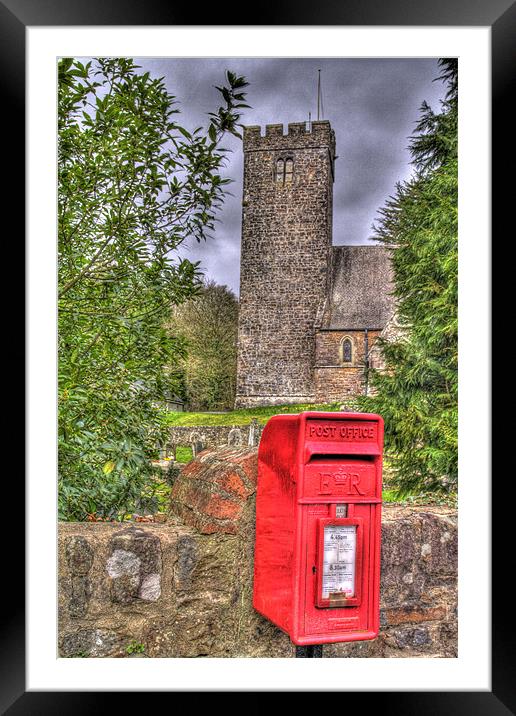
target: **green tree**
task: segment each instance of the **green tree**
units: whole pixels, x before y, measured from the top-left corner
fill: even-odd
[[[213,227],[216,212],[223,200],[227,180],[220,177],[225,155],[220,142],[226,131],[236,135],[247,82],[227,71],[227,84],[219,88],[224,104],[211,114],[206,132],[201,127],[189,132],[175,121],[177,100],[167,92],[163,81],[141,72],[131,59],[97,59],[85,65],[70,58],[59,61],[58,127],[59,139],[58,235],[59,469],[59,512],[61,519],[82,520],[92,514],[116,519],[138,507],[152,475],[151,459],[163,437],[163,426],[155,404],[162,398],[167,376],[163,366],[174,364],[183,352],[182,344],[165,332],[164,324],[170,312],[170,304],[178,304],[195,294],[201,282],[197,264],[177,258],[176,249],[186,237],[206,238]]]
[[[458,395],[457,285],[458,257],[457,232],[458,227],[457,132],[457,60],[441,59],[441,79],[447,83],[447,92],[439,113],[434,113],[426,103],[422,105],[420,118],[410,144],[414,173],[410,180],[397,185],[395,194],[381,210],[376,229],[377,239],[391,250],[398,318],[402,331],[399,339],[381,344],[386,370],[373,372],[372,382],[377,394],[360,400],[363,409],[380,413],[385,419],[386,450],[392,459],[398,494],[456,490],[458,466],[457,435],[458,413],[457,401]]]
[[[186,348],[186,354],[181,364],[185,391],[183,395],[192,409],[201,410],[217,410],[233,408],[235,396],[236,376],[236,352],[238,321],[238,302],[231,290],[212,281],[205,282],[198,296],[174,308],[168,328],[171,336],[183,341]]]

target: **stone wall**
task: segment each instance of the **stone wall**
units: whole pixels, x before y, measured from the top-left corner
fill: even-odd
[[[327,330],[316,332],[316,363],[314,372],[316,397],[317,402],[341,400],[364,393],[364,369],[366,350],[364,330]],[[352,364],[341,364],[340,359],[340,343],[346,337],[350,337],[353,347]],[[381,331],[368,331],[368,350],[371,351]]]
[[[236,408],[260,405],[305,403],[314,401],[313,369],[314,361],[314,325],[317,313],[328,293],[332,229],[333,168],[335,153],[335,137],[328,121],[312,122],[311,131],[306,131],[306,123],[289,124],[285,135],[282,125],[267,125],[263,137],[259,127],[244,127],[244,169],[237,379]],[[293,160],[293,177],[291,183],[277,182],[276,170],[278,160]]]
[[[200,443],[205,448],[214,448],[228,446],[239,446],[258,445],[264,426],[253,420],[251,424],[243,426],[175,426],[170,428],[169,439],[166,450],[169,455],[173,454],[177,446],[194,446]]]
[[[357,367],[325,367],[315,369],[315,380],[316,398],[318,402],[335,401],[342,401],[364,394],[364,369]]]
[[[205,451],[185,469],[174,485],[169,520],[164,524],[147,524],[143,527],[96,523],[62,523],[59,527],[59,654],[64,657],[127,657],[131,654],[150,657],[295,657],[295,650],[288,637],[253,610],[251,601],[254,536],[254,491],[257,473],[256,450],[229,448],[225,450]],[[325,645],[324,657],[453,657],[457,655],[457,512],[443,507],[395,507],[386,505],[383,512],[381,600],[381,627],[378,639],[351,644]]]

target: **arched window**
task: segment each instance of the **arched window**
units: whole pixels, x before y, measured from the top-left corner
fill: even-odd
[[[282,185],[284,184],[285,172],[285,164],[283,159],[278,159],[276,163],[276,180],[277,184]]]
[[[291,184],[293,180],[293,161],[291,158],[287,158],[285,162],[285,184]]]
[[[353,344],[351,338],[346,337],[341,341],[340,350],[340,357],[342,363],[353,363]]]

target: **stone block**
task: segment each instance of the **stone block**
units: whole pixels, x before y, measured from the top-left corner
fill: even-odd
[[[81,617],[85,615],[88,609],[88,606],[92,591],[92,587],[91,580],[87,577],[80,575],[71,575],[71,592],[68,607],[70,616],[75,617]]]
[[[142,529],[131,527],[113,537],[111,544],[111,553],[106,564],[106,570],[111,580],[111,596],[113,603],[128,604],[134,600],[155,601],[161,596],[161,577],[162,565],[160,541],[158,537]]]
[[[121,656],[124,652],[124,637],[117,631],[105,629],[79,629],[79,630],[65,633],[62,638],[60,646],[60,652],[61,656],[70,658],[91,657],[104,657]]]
[[[434,583],[449,575],[454,578],[457,572],[457,561],[458,557],[457,546],[457,519],[450,517],[446,519],[428,513],[421,516],[422,526],[420,555],[421,565],[430,582]]]
[[[94,553],[87,539],[81,536],[72,536],[66,542],[66,557],[70,571],[73,575],[86,575],[89,571],[93,563]]]
[[[173,587],[178,607],[206,602],[211,604],[220,603],[230,606],[235,600],[235,592],[237,549],[237,543],[235,539],[226,535],[201,536],[185,534],[179,537],[177,543],[177,557],[173,570]]]

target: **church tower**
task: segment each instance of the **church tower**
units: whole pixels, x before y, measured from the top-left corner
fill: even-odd
[[[328,121],[316,121],[307,129],[306,123],[289,124],[287,134],[283,134],[283,125],[266,125],[264,137],[259,127],[244,127],[244,168],[239,323],[237,373],[236,407],[246,407],[314,402],[316,395],[314,380],[315,350],[315,327],[330,289],[332,237],[332,209],[335,151],[335,136]]]

